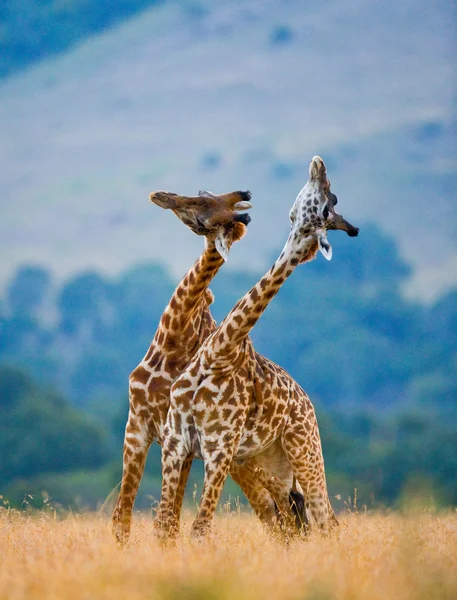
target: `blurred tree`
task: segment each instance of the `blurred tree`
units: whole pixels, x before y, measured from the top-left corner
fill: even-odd
[[[70,405],[58,394],[34,384],[28,376],[15,369],[4,367],[0,368],[0,455],[2,459],[0,463],[0,485],[4,486],[7,481],[20,477],[28,477],[38,473],[63,471],[85,467],[98,467],[107,457],[107,451],[105,435],[100,427]]]
[[[112,289],[102,276],[93,272],[88,272],[75,277],[65,284],[58,297],[58,307],[61,318],[60,327],[63,333],[70,335],[79,335],[86,339],[100,338],[104,333],[104,324],[108,322],[112,314],[110,301]]]
[[[51,279],[50,273],[46,268],[35,266],[27,265],[19,268],[9,284],[7,291],[7,302],[10,310],[15,314],[35,316],[36,312],[42,305],[45,298],[49,291]]]

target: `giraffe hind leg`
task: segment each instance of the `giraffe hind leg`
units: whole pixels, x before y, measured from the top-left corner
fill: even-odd
[[[133,507],[144,470],[149,449],[152,440],[145,433],[147,427],[130,411],[125,433],[123,457],[123,472],[121,486],[117,502],[112,517],[112,532],[118,544],[124,544],[128,541],[130,533]]]
[[[302,488],[305,502],[305,512],[308,507],[313,520],[322,532],[328,532],[337,522],[328,498],[323,458],[319,436],[309,436],[309,426],[296,417],[285,431],[283,437],[283,448],[297,480]]]
[[[259,479],[258,474],[258,468],[254,460],[248,460],[242,466],[233,460],[230,470],[230,475],[235,482],[241,489],[245,495],[258,518],[269,527],[274,527],[276,519],[275,507],[276,505],[271,495],[267,490]]]

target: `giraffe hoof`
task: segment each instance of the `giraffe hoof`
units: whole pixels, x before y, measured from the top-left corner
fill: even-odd
[[[190,536],[193,541],[203,541],[208,538],[211,532],[211,525],[206,523],[200,524],[194,524],[191,529]]]
[[[122,546],[126,544],[130,536],[131,521],[131,517],[127,515],[123,515],[119,509],[116,509],[112,517],[111,526],[112,533],[118,546]]]
[[[172,542],[176,539],[179,533],[179,525],[174,522],[167,519],[163,519],[159,517],[156,517],[153,522],[154,535],[161,543],[165,543]]]
[[[130,534],[130,530],[122,527],[121,523],[115,523],[112,527],[112,532],[115,539],[117,545],[120,547],[124,546],[128,542]]]

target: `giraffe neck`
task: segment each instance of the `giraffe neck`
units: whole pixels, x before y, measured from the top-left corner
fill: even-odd
[[[240,299],[218,328],[214,334],[207,352],[207,357],[216,368],[232,362],[236,359],[242,343],[246,338],[280,288],[299,263],[307,262],[316,256],[317,244],[314,238],[310,236],[297,248],[292,237],[290,235],[285,246],[279,257],[267,273],[251,289],[244,297]]]
[[[199,258],[177,286],[160,320],[156,334],[153,341],[154,354],[173,358],[173,364],[177,362],[186,364],[207,336],[216,328],[208,306],[212,303],[212,294],[207,288],[223,263],[223,259],[216,250],[214,242],[207,242],[205,249]]]

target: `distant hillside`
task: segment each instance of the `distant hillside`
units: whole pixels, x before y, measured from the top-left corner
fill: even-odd
[[[58,58],[48,60],[27,73],[7,80],[0,86],[0,175],[1,179],[0,280],[4,282],[21,262],[36,261],[50,266],[61,279],[88,267],[114,274],[144,259],[164,261],[179,276],[201,249],[201,240],[184,230],[172,215],[148,204],[148,192],[160,188],[190,193],[202,188],[217,191],[251,189],[254,201],[253,220],[246,241],[234,250],[230,265],[250,270],[261,268],[288,228],[288,210],[305,180],[309,159],[318,152],[327,160],[334,190],[340,197],[341,211],[355,222],[373,219],[396,238],[405,259],[415,267],[408,288],[423,297],[434,297],[457,282],[456,211],[457,163],[454,82],[453,19],[449,2],[401,2],[367,3],[360,0],[316,2],[251,0],[227,3],[204,0],[195,3],[169,2],[155,7]]]
[[[0,6],[1,33],[0,38],[0,78],[9,75],[41,60],[69,49],[94,34],[102,31],[152,5],[157,4],[160,0],[117,0],[113,3],[109,0],[99,0],[92,2],[85,0],[72,0],[43,2],[39,0],[3,0]]]

